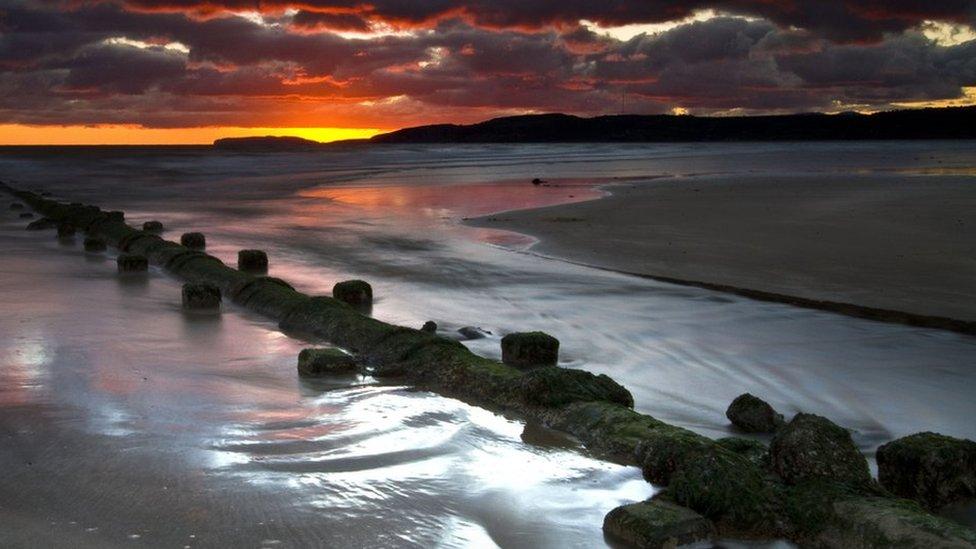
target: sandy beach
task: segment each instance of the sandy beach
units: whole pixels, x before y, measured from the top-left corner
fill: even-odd
[[[539,238],[531,251],[589,265],[637,274],[713,284],[968,321],[976,320],[976,197],[971,176],[884,174],[865,176],[707,176],[674,178],[608,186],[609,196],[594,201],[499,214],[468,221],[473,225],[514,231]]]

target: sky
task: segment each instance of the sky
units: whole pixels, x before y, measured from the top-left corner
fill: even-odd
[[[208,143],[221,136],[294,135],[324,141],[367,136],[402,127],[434,123],[469,123],[504,115],[559,112],[588,116],[625,112],[712,115],[860,111],[976,103],[976,0],[302,0],[0,0],[0,144],[103,143]]]

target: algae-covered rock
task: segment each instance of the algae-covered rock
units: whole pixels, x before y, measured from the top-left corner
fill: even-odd
[[[146,232],[153,233],[159,233],[163,232],[163,224],[159,221],[155,220],[151,220],[144,223],[143,224],[142,230]]]
[[[513,333],[504,336],[501,341],[502,353],[502,361],[506,364],[520,368],[529,368],[539,366],[555,365],[558,360],[559,341],[555,337],[540,331],[535,332]]]
[[[74,225],[67,223],[60,223],[57,227],[57,234],[58,238],[70,238],[74,236],[76,232]]]
[[[973,498],[976,494],[976,442],[929,432],[924,432],[901,438],[881,446],[877,451],[878,477],[882,486],[898,496],[915,500],[930,508],[936,508],[955,502]]]
[[[421,327],[421,331],[426,333],[435,334],[437,331],[438,325],[433,321],[428,321]]]
[[[333,298],[354,306],[367,306],[372,304],[373,294],[370,284],[361,280],[350,280],[340,282],[335,284],[332,292]]]
[[[867,461],[854,444],[848,431],[821,416],[801,413],[777,432],[770,445],[770,456],[773,470],[785,481],[790,484],[812,479],[824,479],[857,485],[871,483]]]
[[[713,526],[709,520],[690,509],[662,500],[651,500],[621,506],[612,510],[604,517],[603,530],[610,538],[624,542],[631,546],[643,549],[673,548],[678,546],[707,540],[712,536]]]
[[[10,204],[9,209],[14,211],[18,210],[22,210],[25,208],[24,204],[16,202]]]
[[[768,469],[770,466],[770,460],[768,448],[762,443],[756,440],[739,437],[727,437],[716,440],[716,444],[745,458],[755,465],[763,469]]]
[[[771,433],[784,424],[783,416],[775,411],[770,405],[761,399],[749,393],[745,393],[735,398],[726,411],[726,415],[730,422],[742,431],[752,433]]]
[[[242,271],[258,273],[263,273],[268,271],[268,258],[266,253],[262,250],[247,249],[238,251],[238,269]]]
[[[298,357],[298,372],[300,376],[311,377],[325,375],[355,372],[358,367],[354,358],[338,349],[332,348],[309,348],[301,351]]]
[[[182,305],[184,309],[193,310],[211,310],[219,308],[221,303],[221,291],[217,286],[209,283],[187,283],[182,286]]]
[[[198,232],[189,232],[181,235],[180,244],[192,250],[203,250],[206,246],[205,234]]]
[[[117,268],[120,273],[139,272],[144,272],[148,270],[148,260],[144,255],[132,254],[120,254],[117,258]]]
[[[930,514],[913,502],[880,497],[849,497],[839,499],[830,504],[830,514],[819,534],[803,545],[820,547],[885,549],[893,547],[906,548],[971,549],[976,547],[976,531],[962,526],[945,518]]]
[[[519,392],[521,400],[533,405],[549,407],[556,407],[579,401],[602,401],[615,403],[628,407],[633,407],[633,397],[628,390],[604,374],[596,375],[582,370],[562,368],[551,366],[530,370],[520,379]]]
[[[58,221],[45,217],[40,219],[33,221],[26,226],[26,230],[32,230],[30,231],[41,230],[55,229],[59,225]]]
[[[84,250],[87,252],[101,252],[107,250],[107,245],[104,239],[96,237],[86,237],[84,241]]]
[[[24,212],[17,216],[21,219],[29,219],[34,217],[34,214],[29,212]]]

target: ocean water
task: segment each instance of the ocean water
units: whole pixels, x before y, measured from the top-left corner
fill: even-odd
[[[912,174],[921,177],[973,177],[976,155],[970,142],[766,144],[399,146],[309,153],[241,154],[198,148],[0,149],[0,179],[16,187],[53,192],[56,197],[124,210],[130,223],[161,219],[171,240],[188,230],[206,232],[209,251],[233,265],[238,248],[265,248],[271,259],[270,273],[311,294],[327,294],[336,281],[356,277],[374,284],[374,317],[413,327],[434,319],[445,334],[465,326],[480,326],[493,335],[467,343],[476,353],[498,357],[500,336],[512,331],[543,329],[562,340],[561,364],[607,374],[631,389],[639,410],[713,437],[731,433],[723,410],[742,391],[762,395],[784,413],[820,413],[853,430],[856,441],[869,456],[886,440],[925,429],[976,439],[972,385],[976,380],[976,338],[953,333],[873,322],[606,272],[531,254],[531,237],[465,226],[462,219],[499,211],[599,198],[600,184],[674,177],[696,181],[720,174]],[[590,547],[604,543],[601,517],[614,506],[653,494],[635,468],[602,462],[557,433],[434,395],[354,377],[311,383],[296,379],[295,356],[308,343],[285,336],[266,320],[226,303],[222,316],[188,316],[179,309],[179,281],[154,269],[144,281],[117,278],[111,254],[93,256],[44,232],[28,232],[4,203],[0,216],[0,358],[0,461],[10,473],[0,480],[1,545],[53,542],[77,545],[417,546]],[[535,176],[557,183],[549,188],[527,184]]]

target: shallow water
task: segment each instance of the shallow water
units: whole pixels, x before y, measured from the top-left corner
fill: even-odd
[[[361,276],[375,285],[374,317],[415,327],[432,318],[447,333],[465,325],[482,326],[494,335],[468,344],[481,355],[499,356],[498,339],[508,331],[542,329],[561,338],[563,364],[609,374],[633,391],[638,409],[713,437],[729,433],[724,408],[741,391],[762,394],[783,412],[817,412],[855,430],[855,439],[869,455],[884,440],[925,429],[976,439],[971,385],[976,379],[976,337],[867,321],[605,272],[523,253],[532,240],[519,235],[466,227],[459,220],[496,211],[596,198],[595,184],[675,176],[697,180],[715,174],[777,173],[957,176],[976,166],[976,153],[969,143],[809,143],[805,144],[428,146],[270,155],[214,153],[199,149],[0,150],[0,180],[125,212],[130,222],[161,218],[171,239],[190,229],[207,233],[208,250],[233,265],[239,247],[261,247],[271,255],[271,273],[310,293],[328,293],[336,280]],[[305,343],[282,336],[265,320],[228,306],[221,317],[188,317],[178,310],[179,282],[155,272],[145,284],[117,279],[111,262],[56,243],[51,233],[24,233],[24,222],[3,211],[0,339],[0,395],[3,462],[19,473],[0,481],[0,510],[25,531],[100,545],[133,541],[199,544],[220,542],[310,544],[565,546],[602,544],[601,516],[614,505],[652,493],[635,470],[588,459],[562,438],[451,400],[359,379],[337,379],[322,387],[296,380],[294,357]],[[526,182],[537,175],[553,185],[535,188]]]

